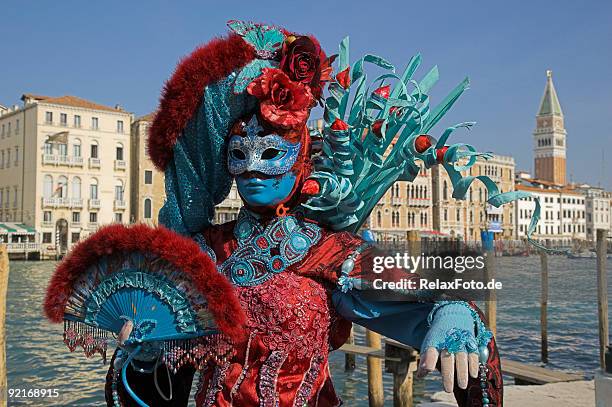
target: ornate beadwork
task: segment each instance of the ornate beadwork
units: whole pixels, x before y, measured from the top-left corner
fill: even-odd
[[[260,407],[277,407],[279,404],[276,388],[278,376],[280,369],[288,355],[284,352],[280,351],[273,351],[260,370],[260,380],[259,384],[260,402]]]
[[[233,284],[240,286],[255,286],[268,280],[276,274],[283,272],[286,268],[302,260],[306,255],[311,247],[321,239],[321,229],[316,225],[308,222],[300,221],[292,215],[276,218],[264,228],[259,223],[247,210],[241,209],[234,232],[238,242],[238,247],[226,261],[220,266],[220,272],[227,276]]]
[[[296,395],[293,406],[296,407],[302,407],[306,405],[310,397],[312,389],[320,371],[323,357],[318,355],[312,357],[310,367],[304,376]]]
[[[203,407],[211,407],[215,405],[216,401],[217,394],[223,389],[223,383],[228,370],[230,365],[229,363],[225,363],[221,364],[217,364],[214,371],[213,375],[209,383],[208,388],[204,402]]]

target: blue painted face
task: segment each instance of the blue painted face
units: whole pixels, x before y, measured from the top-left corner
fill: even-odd
[[[248,206],[257,207],[274,207],[288,198],[294,186],[296,180],[296,176],[293,172],[289,171],[284,174],[274,177],[260,176],[255,173],[254,174],[244,173],[236,178],[237,187],[241,197]]]
[[[246,135],[234,134],[230,136],[228,148],[228,170],[235,177],[239,193],[247,206],[256,207],[275,207],[289,198],[297,177],[291,170],[298,157],[301,145],[300,143],[292,143],[275,134],[261,135],[264,129],[260,126],[255,115],[244,128]]]

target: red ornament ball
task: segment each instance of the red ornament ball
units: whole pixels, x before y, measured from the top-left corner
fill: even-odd
[[[426,150],[432,146],[432,143],[429,136],[424,134],[418,136],[415,140],[414,145],[416,151],[421,154],[425,152]]]

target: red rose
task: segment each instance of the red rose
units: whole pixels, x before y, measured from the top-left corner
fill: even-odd
[[[314,42],[312,39],[306,36],[290,36],[285,42],[282,57],[280,64],[280,68],[294,81],[302,83],[312,88],[318,85],[320,79],[321,51],[319,44]]]
[[[313,101],[313,97],[309,87],[301,83],[292,81],[287,74],[279,69],[264,68],[261,76],[252,82],[247,88],[248,93],[258,98],[260,102],[260,111],[262,116],[270,123],[276,126],[287,129],[298,127],[304,124],[308,118]]]

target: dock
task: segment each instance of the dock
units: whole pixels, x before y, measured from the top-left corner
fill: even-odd
[[[412,385],[412,375],[418,364],[419,355],[415,349],[388,338],[384,338],[384,345],[382,349],[350,343],[346,343],[337,350],[348,354],[384,360],[386,371],[394,375],[394,383],[399,382],[403,383],[407,381]],[[577,373],[569,373],[506,359],[502,359],[501,363],[503,376],[513,377],[516,385],[543,385],[557,383],[580,381],[586,380],[583,374]],[[394,407],[412,406],[413,393],[411,387],[401,386],[404,393],[400,398],[395,393],[393,398],[403,400],[403,402],[394,402]],[[395,388],[394,393],[399,390]],[[372,380],[369,376],[368,381]]]

